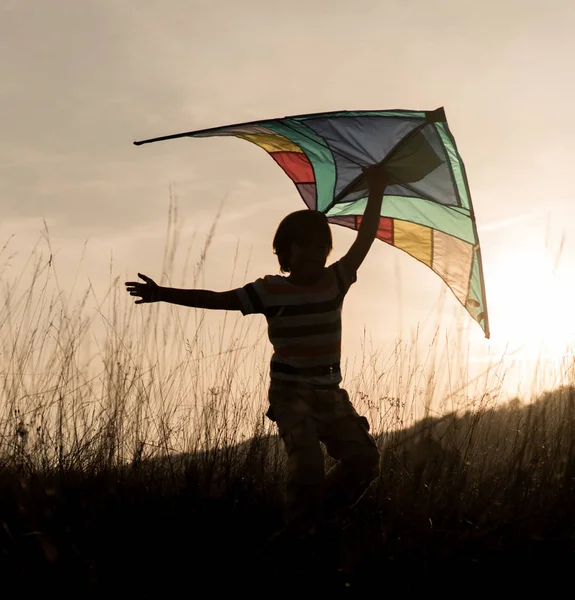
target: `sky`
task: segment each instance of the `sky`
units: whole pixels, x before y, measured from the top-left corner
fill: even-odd
[[[533,378],[534,364],[562,364],[575,334],[571,297],[575,289],[575,207],[570,176],[575,157],[575,123],[568,117],[575,102],[575,4],[569,1],[489,0],[479,3],[466,0],[355,0],[293,0],[287,4],[256,0],[137,0],[54,0],[50,2],[5,0],[0,3],[0,123],[0,247],[8,243],[9,263],[0,273],[6,281],[19,275],[39,239],[46,223],[59,284],[71,298],[90,285],[102,299],[117,275],[116,288],[140,272],[167,283],[162,272],[170,196],[178,209],[179,252],[170,282],[177,287],[192,287],[189,274],[183,278],[186,251],[191,265],[199,262],[204,238],[218,220],[199,285],[217,291],[233,288],[279,269],[270,245],[276,227],[285,214],[304,207],[292,183],[263,151],[238,139],[179,139],[136,148],[134,140],[257,119],[333,110],[394,109],[430,110],[443,106],[467,170],[482,250],[492,338],[487,340],[435,274],[401,252],[377,241],[362,266],[344,306],[344,357],[357,358],[366,338],[377,352],[390,353],[399,338],[418,345],[424,358],[434,338],[451,351],[459,349],[473,377],[505,357],[509,393]],[[334,260],[342,256],[353,241],[354,232],[334,226]],[[211,314],[206,322],[217,328],[222,316]]]

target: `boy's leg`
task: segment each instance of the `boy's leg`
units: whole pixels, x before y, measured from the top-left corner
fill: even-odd
[[[316,427],[314,421],[309,417],[303,419],[293,426],[282,437],[287,454],[286,515],[287,526],[298,536],[303,536],[314,531],[322,516],[322,506],[325,471],[324,457],[321,448]]]
[[[325,444],[328,454],[339,462],[327,473],[324,491],[324,506],[327,514],[334,516],[344,511],[360,498],[369,485],[379,475],[379,452],[375,441],[369,432],[369,425],[365,417],[361,417],[356,414],[346,415],[331,422],[323,424],[321,435],[321,441]]]
[[[346,529],[345,522],[346,513],[365,491],[370,484],[379,474],[379,453],[375,440],[369,433],[369,425],[366,419],[354,413],[338,418],[326,423],[321,438],[326,447],[328,454],[339,462],[327,473],[324,491],[324,514],[328,529],[333,532],[337,541],[334,545],[339,550],[338,569],[342,574],[355,572],[362,553],[361,546],[363,535],[361,528]]]

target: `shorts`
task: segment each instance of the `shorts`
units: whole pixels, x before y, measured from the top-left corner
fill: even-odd
[[[276,423],[282,439],[296,424],[309,417],[320,426],[327,426],[345,417],[353,417],[361,421],[363,426],[369,431],[369,425],[365,417],[360,417],[350,401],[347,391],[337,385],[321,387],[303,383],[283,382],[272,381],[269,390],[269,398],[270,406],[266,416]]]

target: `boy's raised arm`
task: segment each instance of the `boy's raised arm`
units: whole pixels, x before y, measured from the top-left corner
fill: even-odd
[[[138,276],[143,279],[145,283],[137,282],[125,282],[126,288],[131,296],[139,296],[141,300],[136,300],[135,304],[163,301],[190,307],[219,310],[241,310],[241,306],[240,301],[235,291],[217,292],[200,289],[181,289],[159,286],[150,278],[138,272]]]
[[[356,239],[345,256],[341,259],[350,273],[355,273],[363,261],[369,250],[376,236],[380,220],[383,195],[388,181],[388,176],[381,167],[371,167],[364,170],[365,176],[369,186],[369,194],[366,209],[362,218],[358,233]]]

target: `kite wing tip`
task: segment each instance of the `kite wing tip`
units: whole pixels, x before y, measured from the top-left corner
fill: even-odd
[[[446,117],[444,107],[440,107],[432,111],[426,111],[425,115],[427,121],[431,123],[436,122],[446,122]]]

